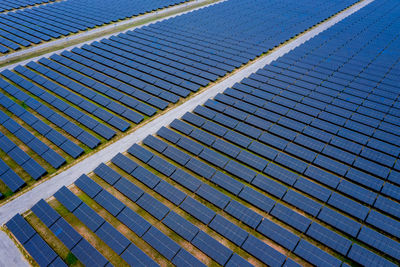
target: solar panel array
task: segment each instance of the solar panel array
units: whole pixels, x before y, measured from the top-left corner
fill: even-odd
[[[17,132],[34,131],[58,147],[57,151],[45,148],[35,140],[26,140],[16,135],[16,146],[26,144],[31,151],[34,159],[42,158],[41,173],[35,176],[22,167],[25,177],[14,182],[18,187],[12,186],[13,193],[25,184],[30,178],[37,179],[53,168],[58,168],[83,154],[85,150],[96,148],[101,142],[105,142],[143,121],[202,88],[272,48],[289,39],[355,2],[354,0],[342,0],[333,4],[322,1],[307,1],[301,6],[295,5],[293,0],[285,2],[274,0],[256,2],[231,0],[192,12],[87,45],[57,54],[2,72],[0,78],[0,105],[12,120],[26,124],[21,126],[22,130]],[[62,4],[72,8],[75,1],[69,0],[53,4],[52,8]],[[261,30],[268,26],[274,25],[270,31]],[[98,2],[98,6],[105,7],[104,2]],[[264,8],[269,10],[268,17],[264,13]],[[12,129],[7,134],[11,136],[15,135]],[[215,31],[217,25],[221,25],[219,32]],[[256,19],[245,19],[251,15]],[[153,0],[152,6],[158,6]],[[90,1],[83,2],[89,5]],[[41,6],[37,10],[45,8]]]
[[[54,0],[0,0],[0,12],[3,12],[21,8],[25,7],[32,6],[40,4],[50,3],[56,1]]]
[[[55,38],[58,38],[90,29],[143,14],[149,12],[186,2],[188,0],[168,0],[164,1],[160,0],[143,1],[117,0],[110,1],[104,0],[66,0],[47,5],[43,5],[27,9],[10,12],[6,14],[0,14],[0,53],[6,53],[36,44],[49,41]]]
[[[155,136],[149,135],[142,142],[117,155],[107,164],[102,163],[91,174],[83,175],[69,188],[62,187],[47,204],[43,199],[32,208],[33,213],[80,262],[86,265],[130,264],[155,266],[170,263],[178,266],[219,264],[225,266],[247,266],[263,264],[273,266],[298,266],[304,264],[323,266],[367,265],[372,266],[397,266],[400,259],[400,172],[399,89],[400,65],[399,38],[400,2],[393,0],[374,1],[374,2],[228,89],[158,131]],[[103,41],[55,56],[2,74],[49,104],[54,102],[43,89],[25,80],[31,80],[85,110],[91,108],[84,101],[90,87],[94,88],[91,102],[107,107],[115,98],[98,89],[101,84],[89,80],[88,76],[101,81],[116,67],[102,67],[106,54],[96,53],[114,40]],[[7,227],[40,265],[63,264],[61,256],[45,243],[51,239],[36,232],[38,226],[18,215],[7,223]],[[103,117],[103,122],[116,132],[125,130],[124,123]],[[17,129],[4,111],[0,116],[9,131]],[[8,85],[6,91],[15,97],[22,95],[14,85]],[[135,73],[154,73],[135,62]],[[128,76],[129,68],[113,73],[120,79]],[[12,173],[11,169],[0,161],[0,172]],[[73,87],[66,90],[42,77]],[[180,99],[184,91],[174,91],[165,90]],[[99,99],[99,92],[108,96],[109,103]],[[102,69],[102,74],[94,73],[95,68]],[[116,51],[114,58],[125,57]],[[4,107],[10,106],[3,96]],[[156,112],[159,108],[149,104]],[[118,88],[129,88],[114,84]]]
[[[239,265],[264,264],[274,266],[294,266],[307,263],[319,266],[351,264],[382,266],[397,266],[400,259],[400,185],[398,105],[400,68],[399,33],[397,27],[400,17],[400,3],[392,0],[374,2],[223,92],[160,130],[153,136],[146,137],[141,145],[135,144],[124,153],[116,155],[109,163],[99,165],[90,176],[82,175],[70,189],[63,188],[55,194],[57,201],[105,242],[109,248],[129,263],[155,259],[158,253],[176,265],[200,264],[199,260],[206,264]],[[106,225],[105,233],[112,233],[123,225],[135,234],[135,240],[126,240],[117,231],[111,239],[104,238],[102,229]],[[127,257],[122,251],[136,243],[138,257]],[[154,255],[143,253],[148,245],[158,252]],[[42,216],[42,221],[48,221],[47,217]]]

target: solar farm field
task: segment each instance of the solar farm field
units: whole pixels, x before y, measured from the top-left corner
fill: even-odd
[[[92,173],[84,174],[70,186],[61,188],[49,199],[39,201],[24,215],[16,214],[5,226],[40,266],[86,265],[198,266],[398,266],[400,259],[400,137],[399,111],[400,43],[398,25],[400,18],[400,2],[392,0],[374,1],[297,48],[256,72],[158,131],[156,135],[149,135],[141,142],[116,155],[111,161],[102,163]]]
[[[149,1],[127,0],[114,0],[110,1],[104,0],[66,0],[64,1],[59,1],[49,4],[36,6],[31,8],[18,10],[4,14],[0,14],[0,55],[8,53],[27,47],[50,41],[55,39],[91,29],[115,22],[183,3],[189,0],[153,0]],[[6,1],[0,1],[0,8],[6,8]],[[13,6],[19,6],[14,1]]]
[[[0,193],[7,196],[25,186],[53,173],[111,140],[115,140],[132,131],[140,124],[170,108],[245,64],[354,3],[356,1],[343,0],[332,3],[321,1],[305,1],[303,5],[297,7],[294,1],[258,1],[256,6],[252,1],[230,0],[124,33],[68,51],[2,71],[0,77],[0,178]],[[261,15],[260,5],[268,8],[269,16]],[[268,31],[262,31],[268,25],[275,25]],[[244,19],[251,15],[253,19]]]
[[[50,3],[55,2],[55,0],[1,0],[0,3],[0,12],[4,12],[32,6]]]

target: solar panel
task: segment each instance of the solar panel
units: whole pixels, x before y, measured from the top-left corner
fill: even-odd
[[[385,266],[397,266],[380,256],[362,247],[357,244],[354,244],[351,248],[348,254],[348,257],[352,260],[360,264],[373,264]]]
[[[70,251],[85,265],[92,266],[104,266],[108,263],[107,259],[92,246],[89,242],[84,239],[80,239],[82,240]]]
[[[24,247],[28,252],[40,266],[46,266],[53,262],[57,256],[57,255],[51,247],[37,234],[36,233],[33,237],[24,244]]]
[[[182,203],[180,207],[182,209],[197,219],[205,224],[207,224],[212,220],[215,215],[215,212],[191,197],[187,197]]]
[[[164,155],[173,160],[181,165],[185,165],[188,162],[191,157],[187,154],[176,148],[171,146],[168,146],[167,149],[164,150],[163,155]]]
[[[311,220],[304,216],[283,205],[284,204],[277,203],[273,209],[272,208],[271,215],[272,215],[277,218],[298,230],[302,232],[305,232],[310,224],[311,224]]]
[[[165,127],[163,127],[157,132],[157,136],[158,135],[162,137],[175,144],[176,143],[178,142],[181,137],[179,134]]]
[[[117,216],[126,206],[118,199],[106,190],[102,190],[101,192],[97,194],[94,198],[94,200],[110,213],[114,216]]]
[[[133,161],[127,157],[120,153],[119,153],[114,157],[112,158],[111,162],[113,163],[126,172],[130,174],[139,166]]]
[[[55,223],[60,217],[60,215],[53,209],[52,209],[50,205],[42,199],[31,208],[31,209],[40,220],[48,227],[49,227]]]
[[[219,215],[216,215],[209,225],[210,229],[211,228],[235,244],[240,247],[244,242],[248,236],[249,234],[244,230],[234,224],[223,217]]]
[[[188,138],[184,137],[183,137],[178,141],[177,145],[186,150],[196,155],[199,155],[200,153],[204,148],[202,145]]]
[[[175,256],[172,260],[172,263],[177,266],[206,266],[191,254],[185,250],[183,249],[181,249]]]
[[[147,231],[151,226],[148,222],[135,212],[129,208],[125,208],[116,216],[120,221],[126,225],[126,226],[140,237],[142,237]]]
[[[153,154],[154,153],[152,153],[141,146],[137,145],[139,144],[134,144],[133,146],[128,149],[128,153],[129,153],[143,162],[146,163],[152,158]]]
[[[245,242],[242,246],[242,248],[250,254],[258,259],[264,263],[271,266],[281,266],[284,262],[286,258],[285,256],[271,247],[254,236],[250,234],[246,241]]]
[[[115,252],[119,255],[121,255],[124,250],[130,245],[130,241],[109,223],[105,222],[95,231],[96,235],[101,239]]]
[[[114,170],[105,164],[103,163],[101,163],[93,172],[104,180],[111,185],[115,185],[114,184],[121,179],[121,175],[120,175]]]
[[[136,202],[138,205],[148,212],[153,216],[159,220],[163,219],[169,211],[170,209],[158,200],[150,195],[146,193],[144,193]]]
[[[186,194],[178,189],[172,185],[168,183],[163,180],[161,180],[154,189],[154,191],[155,191],[176,205],[178,205],[185,199],[186,195]]]
[[[91,230],[94,232],[106,221],[100,216],[91,208],[86,204],[82,203],[77,209],[73,211],[73,214],[85,225]]]
[[[358,203],[354,201],[336,193],[333,193],[327,203],[331,205],[353,216],[362,220],[364,220],[368,214],[369,208]]]
[[[73,212],[82,202],[77,196],[72,193],[69,189],[64,186],[60,188],[54,195],[59,202],[64,206],[71,212]]]
[[[257,232],[258,231],[267,237],[273,240],[290,251],[293,251],[300,239],[299,237],[281,226],[267,219],[264,219],[259,225],[257,228]]]
[[[327,207],[324,207],[321,211],[317,217],[321,220],[350,235],[354,237],[356,236],[361,226],[359,223]]]
[[[87,176],[83,174],[75,181],[75,185],[77,186],[91,198],[93,198],[97,195],[103,190],[101,186],[100,186],[90,178]]]
[[[243,189],[244,185],[240,182],[225,174],[219,171],[216,171],[211,180],[211,181],[219,186],[224,189],[234,194],[235,195],[239,194],[239,192]]]
[[[228,164],[223,169],[230,173],[247,182],[251,182],[254,178],[256,176],[256,172],[235,161],[232,160],[228,162]]]
[[[296,174],[277,165],[271,162],[263,172],[279,180],[284,183],[292,186],[295,183],[299,176]]]
[[[191,241],[196,235],[199,231],[199,229],[194,225],[190,222],[178,214],[172,211],[164,218],[163,223],[186,240]]]
[[[25,244],[29,240],[37,233],[20,214],[15,214],[6,224],[7,227],[11,232],[18,240],[21,244]]]
[[[192,244],[211,258],[218,263],[222,265],[226,265],[225,264],[228,260],[232,254],[232,251],[228,248],[223,245],[206,233],[202,231],[200,231],[192,241]]]
[[[135,245],[131,243],[127,248],[121,255],[121,259],[122,257],[129,265],[134,266],[140,265],[147,266],[158,266],[158,264],[148,256],[136,246]]]
[[[173,260],[171,259],[177,254],[180,249],[180,246],[175,242],[156,228],[153,226],[143,235],[143,239],[162,255],[169,260]]]
[[[225,212],[226,212],[245,224],[251,227],[252,228],[256,228],[259,223],[261,222],[262,218],[262,216],[258,214],[254,211],[240,203],[234,200],[231,200],[229,204],[224,208]]]
[[[170,124],[170,128],[171,127],[186,135],[189,135],[194,128],[194,127],[180,120],[176,119]]]
[[[352,242],[348,239],[347,239],[331,230],[330,230],[323,226],[315,222],[311,224],[311,225],[307,231],[307,235],[308,235],[315,239],[319,241],[323,244],[337,251],[343,255],[346,255],[352,244]]]
[[[243,266],[248,267],[253,266],[250,263],[240,256],[238,254],[234,253],[226,264],[225,266],[231,267],[238,266]]]
[[[267,177],[260,174],[257,174],[257,175],[253,180],[251,183],[252,184],[264,191],[269,193],[280,199],[286,193],[287,187]]]
[[[207,148],[205,148],[199,155],[199,157],[209,162],[210,163],[222,168],[226,165],[229,159],[218,153],[214,151]]]
[[[267,196],[249,187],[244,187],[244,189],[240,192],[239,197],[245,200],[256,207],[266,212],[268,212],[271,210],[275,203],[276,202]]]
[[[150,188],[154,188],[160,181],[161,179],[157,176],[148,170],[141,166],[139,166],[130,174],[134,177],[143,183]]]
[[[55,222],[50,228],[50,229],[61,241],[67,248],[71,250],[82,238],[82,236],[69,224],[62,218],[61,218]]]
[[[148,146],[161,153],[167,148],[167,144],[159,139],[156,138],[156,137],[149,135],[143,141],[144,144]]]
[[[191,175],[184,171],[180,169],[177,169],[172,175],[170,178],[176,182],[180,184],[186,188],[193,192],[195,192],[201,184],[202,182],[197,179]]]
[[[296,248],[294,252],[301,257],[312,263],[316,265],[327,264],[331,265],[332,266],[338,266],[342,265],[340,260],[335,258],[329,254],[319,248],[304,240],[301,240]]]
[[[287,191],[287,192],[283,198],[283,200],[302,210],[307,213],[313,216],[316,216],[319,212],[322,207],[323,206],[319,203],[291,189]]]
[[[192,171],[203,177],[207,179],[210,179],[215,172],[215,169],[204,163],[194,158],[191,158],[185,166],[186,167]]]

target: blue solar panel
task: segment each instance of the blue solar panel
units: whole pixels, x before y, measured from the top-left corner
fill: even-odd
[[[224,210],[229,214],[231,215],[240,221],[249,226],[252,228],[256,228],[259,224],[261,221],[263,217],[244,205],[234,200],[231,200],[230,202]]]
[[[319,248],[304,240],[301,240],[294,252],[301,257],[312,263],[312,264],[319,265],[329,264],[331,266],[338,266],[342,265],[340,260],[335,258],[329,254]]]
[[[180,169],[177,169],[172,175],[170,178],[176,182],[180,184],[186,188],[193,192],[195,192],[201,184],[202,182],[195,178],[195,177]]]
[[[136,202],[138,205],[148,212],[153,216],[159,220],[163,219],[169,211],[170,209],[158,200],[150,195],[146,193],[144,193]]]
[[[134,177],[143,183],[150,188],[154,188],[160,181],[161,179],[157,176],[145,168],[141,166],[139,166],[130,174]]]
[[[17,214],[9,220],[6,224],[7,227],[11,232],[18,240],[21,244],[24,244],[29,240],[36,234],[36,232],[21,215]]]
[[[83,174],[75,181],[75,185],[77,186],[91,198],[94,198],[99,192],[103,190],[101,186],[100,186],[95,182],[87,176]]]
[[[217,171],[213,176],[211,180],[211,181],[219,186],[224,189],[234,194],[235,195],[239,194],[239,192],[243,189],[244,185],[240,182],[229,176],[219,171]]]
[[[143,235],[143,239],[162,255],[169,260],[173,260],[171,259],[177,254],[180,249],[180,246],[171,239],[156,228],[153,226]]]
[[[314,222],[315,223],[312,223],[308,230],[306,234],[319,241],[325,245],[337,251],[343,255],[347,255],[347,253],[351,246],[352,242],[348,239],[347,239],[331,230],[330,230],[323,226],[319,224]]]
[[[133,146],[128,149],[128,153],[139,159],[145,163],[147,163],[152,157],[153,155],[154,154],[144,148],[136,144],[133,145]]]
[[[333,210],[327,207],[324,207],[318,216],[319,219],[333,226],[354,237],[356,236],[361,226],[359,223]]]
[[[206,266],[191,254],[185,250],[183,249],[181,249],[175,256],[172,260],[172,263],[177,266],[179,267],[180,266],[184,267],[185,266],[197,266],[202,267]]]
[[[300,238],[294,234],[290,232],[281,226],[269,220],[265,219],[258,225],[257,230],[258,231],[267,237],[273,240],[290,251],[292,251],[296,246]]]
[[[137,235],[141,237],[150,227],[151,226],[148,222],[135,212],[129,208],[124,208],[116,217],[130,229],[137,234]]]
[[[24,247],[28,252],[40,266],[47,266],[51,263],[56,259],[57,255],[51,247],[37,234],[35,234],[31,239],[24,244]]]
[[[244,187],[244,189],[240,192],[239,197],[245,200],[256,207],[266,212],[268,212],[271,210],[275,203],[276,202],[267,196],[249,187]]]
[[[322,207],[323,206],[319,203],[297,192],[292,190],[288,190],[288,191],[283,198],[283,200],[302,210],[307,213],[313,216],[316,216],[319,212]]]
[[[110,213],[114,216],[116,216],[125,208],[125,204],[124,204],[118,199],[106,190],[102,190],[101,192],[94,197],[94,200]]]
[[[362,247],[357,244],[354,244],[350,250],[348,254],[348,257],[359,264],[363,265],[367,264],[371,264],[383,266],[396,266],[395,264],[372,252]]]
[[[95,231],[96,235],[101,239],[115,252],[119,255],[127,248],[130,243],[130,241],[116,229],[110,224],[110,223],[106,222],[100,226],[100,228]]]
[[[164,218],[163,223],[186,240],[191,241],[195,237],[199,230],[196,226],[191,223],[178,214],[172,211]]]
[[[191,215],[205,224],[207,224],[212,220],[215,215],[215,212],[191,197],[187,197],[182,203],[180,207]]]
[[[84,239],[80,239],[82,240],[70,251],[85,265],[92,266],[104,266],[108,263],[107,259],[94,248],[89,242]]]
[[[210,229],[211,228],[235,244],[240,247],[244,242],[248,236],[249,234],[244,230],[234,224],[223,217],[219,215],[216,215],[209,225]]]
[[[121,258],[123,258],[129,265],[134,266],[158,266],[158,264],[133,244],[131,243],[125,251],[121,254]]]
[[[206,233],[202,231],[200,231],[192,241],[192,244],[211,258],[218,263],[222,265],[226,265],[225,264],[228,260],[232,254],[232,251],[228,248],[223,245]]]
[[[54,195],[59,202],[64,206],[71,212],[73,212],[82,202],[77,196],[72,193],[69,189],[64,186],[60,188]]]
[[[126,172],[130,174],[131,173],[135,170],[138,165],[127,157],[120,153],[119,153],[110,161]]]
[[[31,209],[40,220],[48,227],[49,227],[55,223],[60,217],[60,215],[53,209],[52,209],[50,205],[42,199],[31,208]]]
[[[106,221],[100,216],[91,208],[86,204],[82,203],[73,213],[78,219],[82,221],[82,223],[88,227],[88,228],[94,232]]]
[[[254,236],[253,235],[249,235],[248,239],[246,241],[242,246],[242,248],[250,254],[269,266],[282,266],[286,258],[285,256],[271,247]]]
[[[336,193],[333,193],[330,198],[328,202],[331,205],[345,212],[362,220],[364,220],[368,214],[369,208],[358,203],[354,201]]]
[[[305,232],[310,224],[311,224],[311,220],[304,216],[283,205],[284,204],[277,203],[271,212],[271,215],[290,225],[296,229],[302,232]]]
[[[208,201],[214,205],[219,208],[224,209],[229,202],[230,198],[216,189],[215,189],[208,185],[203,183],[198,189],[196,192],[196,194]]]
[[[154,191],[155,191],[176,205],[178,205],[185,199],[186,195],[185,193],[176,188],[172,185],[162,180],[158,184],[154,189]]]
[[[55,222],[50,228],[50,229],[61,241],[67,248],[71,250],[74,246],[75,247],[82,238],[82,236],[69,224],[62,218],[61,218]]]

